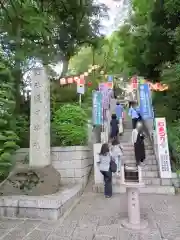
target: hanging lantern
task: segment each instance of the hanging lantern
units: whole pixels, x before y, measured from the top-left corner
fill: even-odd
[[[78,84],[84,85],[85,83],[85,76],[83,74],[81,75],[80,76]]]
[[[66,83],[66,79],[65,78],[61,78],[60,81],[60,85],[65,85]]]
[[[87,83],[88,87],[92,86],[92,82],[90,81]]]
[[[77,83],[79,81],[79,77],[75,76],[77,77],[74,77],[74,81]]]
[[[92,69],[90,69],[89,68],[88,73],[92,73]]]
[[[100,70],[100,74],[103,75],[104,73],[103,69],[101,72]]]
[[[89,75],[88,72],[84,72],[84,76],[88,76]]]
[[[73,78],[71,77],[67,79],[67,83],[70,84],[74,83],[73,82]]]

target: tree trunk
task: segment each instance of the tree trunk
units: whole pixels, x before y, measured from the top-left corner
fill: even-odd
[[[61,60],[63,63],[63,69],[60,77],[64,77],[68,70],[68,68],[70,57],[64,56],[63,56]]]

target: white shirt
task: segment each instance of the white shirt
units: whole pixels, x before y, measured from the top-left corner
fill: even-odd
[[[112,157],[122,156],[122,150],[120,149],[120,145],[114,145],[111,147],[111,151]]]
[[[132,144],[136,143],[137,139],[138,133],[137,129],[133,129],[132,134]]]

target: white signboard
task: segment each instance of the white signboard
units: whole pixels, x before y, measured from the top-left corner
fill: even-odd
[[[166,122],[165,118],[155,118],[156,133],[157,139],[158,157],[159,162],[160,174],[161,178],[171,178],[171,167],[169,154],[168,139],[167,135]]]
[[[86,93],[85,92],[85,88],[84,84],[77,84],[77,93],[82,94]]]

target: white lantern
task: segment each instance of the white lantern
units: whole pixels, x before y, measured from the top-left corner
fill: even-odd
[[[65,78],[61,78],[60,81],[60,85],[65,85],[66,83],[66,79]]]

